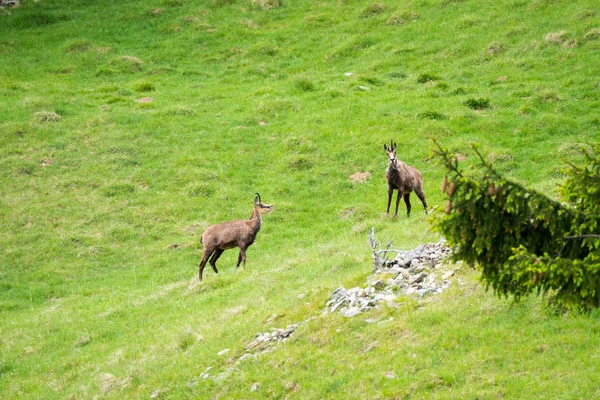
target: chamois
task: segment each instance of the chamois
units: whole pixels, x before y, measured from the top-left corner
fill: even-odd
[[[208,260],[215,273],[218,273],[216,266],[216,262],[223,252],[228,249],[239,247],[240,249],[236,267],[237,269],[242,261],[244,268],[246,263],[246,250],[254,241],[261,227],[262,221],[262,213],[269,212],[275,207],[262,203],[260,196],[257,192],[253,211],[250,220],[239,220],[222,223],[210,226],[205,230],[201,237],[201,242],[204,247],[202,260],[199,266],[199,280],[202,281],[202,276],[205,265]]]
[[[396,143],[391,140],[388,148],[384,143],[384,149],[387,153],[388,159],[388,166],[386,172],[386,178],[388,185],[388,196],[387,209],[386,213],[389,214],[390,207],[394,189],[398,190],[395,213],[394,217],[398,217],[398,210],[400,198],[402,195],[407,207],[407,217],[409,217],[411,209],[410,198],[410,193],[414,191],[423,204],[426,214],[428,209],[422,185],[422,174],[415,167],[409,166],[396,158]]]

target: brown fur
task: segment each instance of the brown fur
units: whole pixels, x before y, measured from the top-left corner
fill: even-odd
[[[394,190],[398,190],[394,217],[398,217],[398,210],[400,198],[402,196],[407,207],[407,217],[409,217],[411,209],[410,198],[410,193],[414,191],[423,204],[426,214],[428,209],[423,188],[422,174],[415,167],[409,166],[403,162],[396,159],[396,144],[391,141],[389,149],[384,143],[384,148],[388,156],[388,167],[386,171],[386,178],[388,185],[388,193],[387,212],[389,215],[389,211]]]
[[[242,262],[245,267],[246,259],[246,249],[253,244],[262,224],[262,214],[273,209],[271,205],[262,204],[259,193],[255,199],[253,212],[249,220],[239,220],[212,225],[205,230],[201,237],[201,242],[204,246],[203,257],[199,267],[199,280],[201,281],[204,268],[207,260],[217,274],[216,262],[223,252],[228,249],[239,247],[240,250],[236,267],[237,269]]]

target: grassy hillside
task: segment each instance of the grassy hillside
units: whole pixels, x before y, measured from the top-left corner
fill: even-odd
[[[552,196],[562,177],[561,158],[574,159],[576,145],[599,141],[600,14],[595,0],[514,0],[492,1],[458,0],[355,1],[193,0],[127,1],[22,0],[21,6],[0,11],[0,398],[544,398],[599,398],[600,315],[554,315],[535,297],[516,305],[485,292],[472,269],[461,267],[451,291],[423,300],[403,298],[398,309],[385,307],[351,319],[336,315],[321,315],[328,296],[337,286],[361,286],[372,269],[367,232],[374,225],[378,237],[406,250],[438,238],[414,195],[412,218],[386,216],[385,155],[382,144],[397,141],[399,158],[421,170],[429,204],[439,206],[442,170],[426,160],[434,137],[470,162],[469,144],[476,141],[502,173]],[[249,251],[246,270],[234,271],[238,251],[226,251],[219,261],[220,275],[206,268],[202,284],[196,278],[202,251],[198,237],[209,224],[250,216],[255,191],[275,207]],[[305,321],[289,340],[265,355],[236,362],[256,333]],[[347,178],[358,171],[373,174],[366,183],[353,183]]]

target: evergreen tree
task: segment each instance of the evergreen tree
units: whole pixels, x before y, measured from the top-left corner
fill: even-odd
[[[454,156],[434,142],[437,147],[433,155],[439,158],[448,171],[441,188],[448,198],[444,214],[434,216],[434,225],[455,248],[454,255],[455,260],[462,260],[481,270],[483,282],[497,294],[503,296],[514,295],[516,299],[533,292],[548,294],[553,302],[567,309],[589,310],[600,306],[600,145],[581,150],[587,161],[585,166],[567,165],[567,180],[558,188],[563,202],[557,201],[503,177],[483,158],[475,146],[472,147],[481,160],[475,173],[465,174]]]

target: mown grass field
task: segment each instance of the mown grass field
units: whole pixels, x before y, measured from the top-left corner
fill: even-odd
[[[403,298],[399,308],[382,308],[351,319],[338,315],[321,315],[329,295],[337,286],[362,286],[372,267],[367,231],[374,226],[378,238],[405,250],[439,238],[414,195],[411,219],[386,216],[385,144],[392,138],[398,143],[398,158],[422,170],[428,203],[440,207],[443,169],[426,160],[434,139],[471,161],[470,144],[474,141],[504,174],[553,197],[562,177],[562,158],[578,162],[576,148],[600,139],[600,12],[596,1],[536,0],[477,1],[473,0],[339,1],[162,0],[126,1],[23,0],[20,7],[0,11],[0,398],[463,398],[588,399],[600,397],[600,315],[556,314],[538,297],[515,304],[485,291],[472,269],[460,265],[453,287],[441,295],[420,300]],[[200,234],[209,224],[250,217],[255,191],[274,207],[248,254],[247,268],[236,272],[237,251],[226,251],[219,261],[219,276],[207,267],[202,284],[196,280],[201,253]],[[312,318],[272,352],[236,363],[255,334]],[[347,180],[356,171],[373,174],[364,184]],[[371,325],[364,318],[380,319]]]

